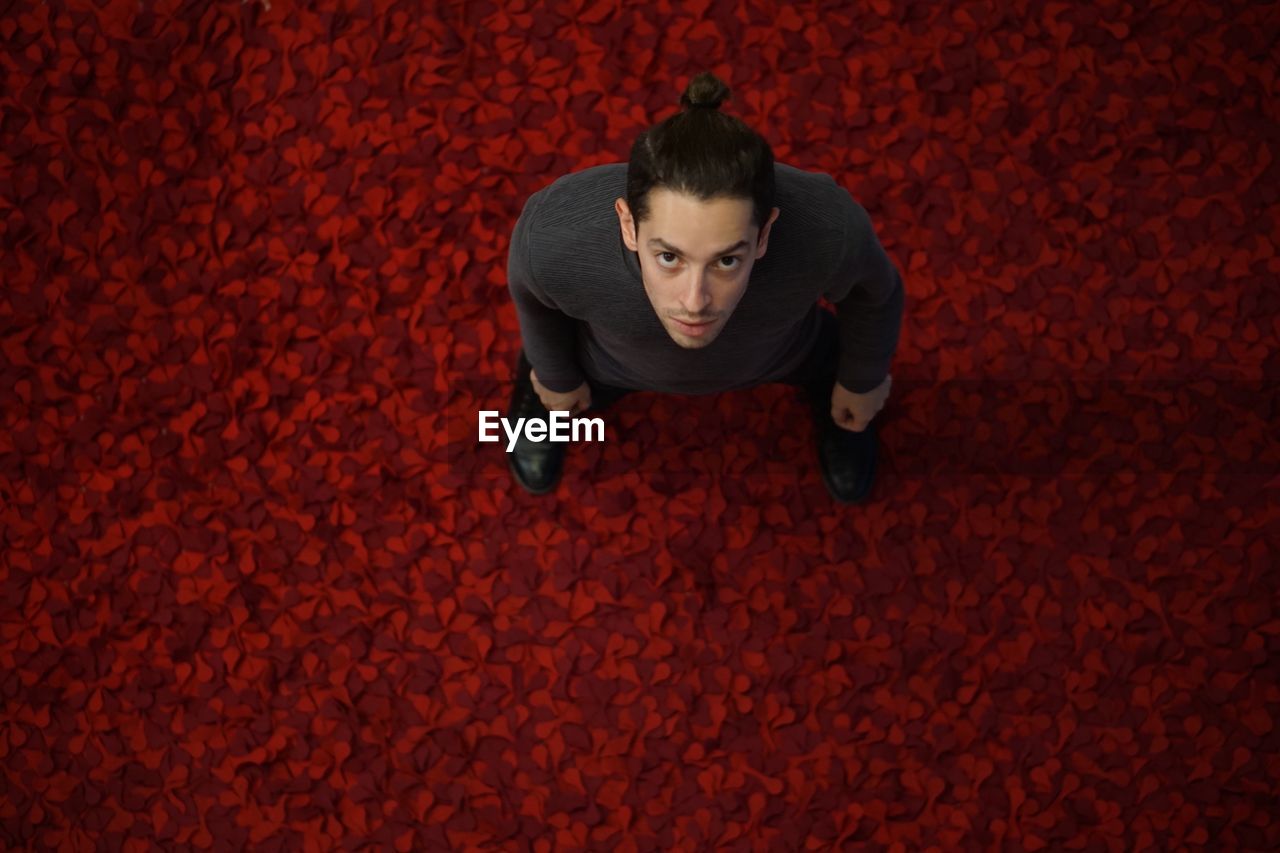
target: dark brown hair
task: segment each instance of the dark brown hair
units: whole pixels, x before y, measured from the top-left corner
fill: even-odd
[[[661,187],[690,194],[703,201],[718,197],[744,198],[753,202],[753,222],[762,229],[774,205],[775,185],[773,152],[768,142],[739,119],[720,111],[720,104],[730,96],[729,87],[710,72],[702,72],[691,80],[680,99],[683,110],[641,133],[631,148],[626,185],[627,202],[637,227],[649,214],[648,197],[650,190]]]

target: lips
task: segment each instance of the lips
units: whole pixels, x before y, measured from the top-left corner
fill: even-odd
[[[713,324],[714,320],[694,324],[672,318],[678,329],[685,334],[692,336],[699,336],[705,333]]]

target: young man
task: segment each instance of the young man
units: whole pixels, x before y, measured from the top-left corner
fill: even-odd
[[[802,387],[810,404],[824,482],[836,500],[853,504],[867,499],[873,480],[877,447],[874,421],[890,391],[889,363],[896,348],[904,305],[902,277],[881,247],[865,210],[829,176],[774,163],[769,143],[737,119],[718,110],[729,89],[707,72],[693,79],[680,101],[686,109],[639,136],[628,162],[599,166],[567,175],[529,197],[514,230],[508,257],[509,284],[524,342],[507,417],[548,419],[549,411],[601,411],[632,390],[702,395],[778,381]],[[532,494],[546,493],[560,480],[565,444],[521,437],[507,455],[515,479]],[[836,304],[836,317],[818,305],[820,295]]]

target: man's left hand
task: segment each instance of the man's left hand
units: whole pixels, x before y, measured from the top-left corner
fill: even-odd
[[[833,419],[837,425],[845,429],[856,432],[863,432],[870,422],[883,407],[890,391],[891,383],[891,375],[887,375],[882,383],[876,388],[864,393],[855,393],[842,386],[838,381],[834,384],[831,402]]]

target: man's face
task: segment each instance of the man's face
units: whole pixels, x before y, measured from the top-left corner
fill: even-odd
[[[755,260],[765,255],[770,227],[780,213],[775,207],[760,233],[752,222],[751,200],[720,197],[707,201],[665,188],[656,188],[649,193],[650,216],[637,228],[624,198],[615,201],[625,245],[638,254],[645,291],[666,331],[679,346],[690,349],[705,347],[715,340],[744,295]]]

